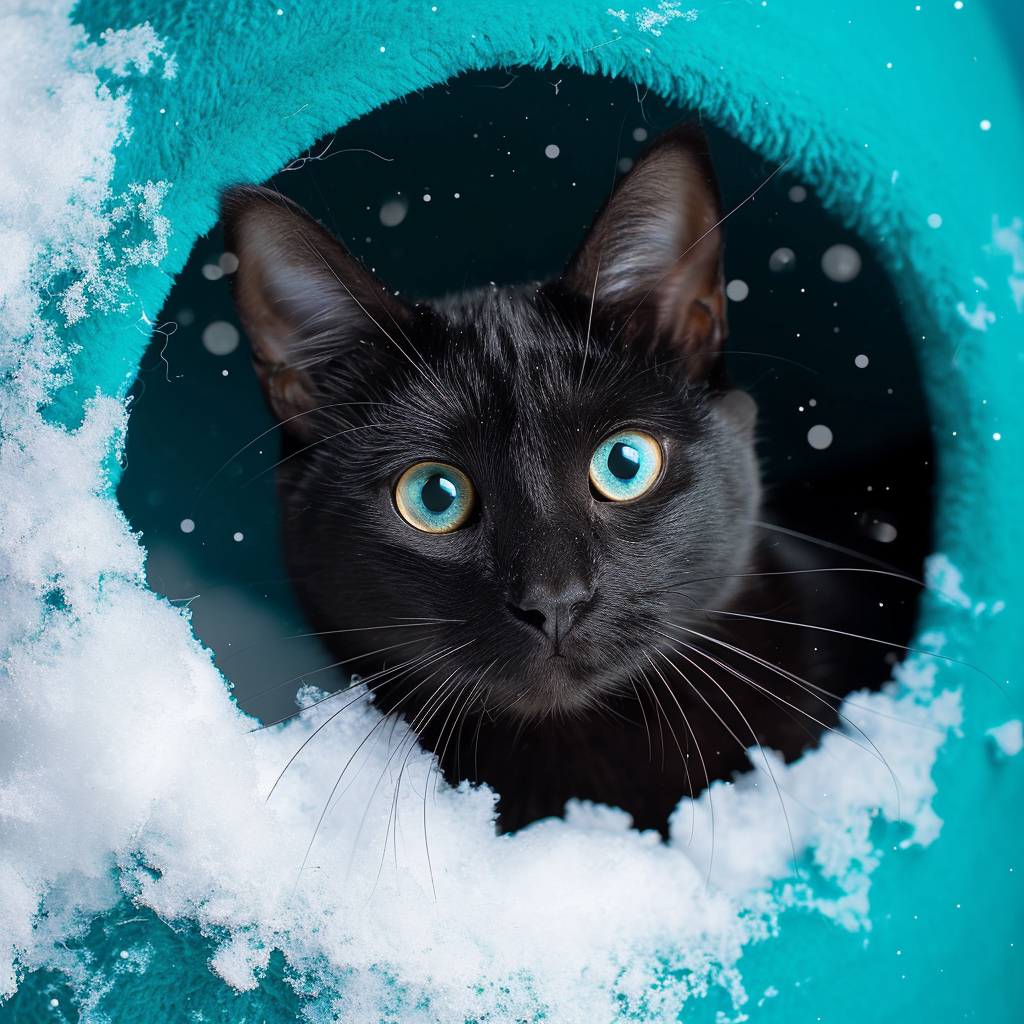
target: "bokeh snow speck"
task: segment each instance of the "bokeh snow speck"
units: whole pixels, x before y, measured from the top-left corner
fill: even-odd
[[[738,964],[745,944],[768,937],[784,906],[808,905],[852,929],[867,925],[870,874],[880,857],[869,839],[873,813],[901,814],[918,842],[938,835],[930,770],[946,732],[960,722],[958,694],[936,691],[936,666],[912,658],[889,691],[849,697],[843,713],[870,736],[887,765],[851,731],[826,736],[821,748],[789,766],[752,751],[753,771],[736,785],[721,784],[675,811],[671,843],[632,831],[622,813],[577,803],[564,821],[544,821],[511,838],[493,835],[493,796],[488,790],[449,789],[404,726],[386,728],[360,691],[317,704],[287,726],[259,732],[235,708],[209,654],[190,633],[187,611],[157,597],[145,587],[144,551],[111,497],[104,470],[126,427],[126,409],[111,398],[94,398],[77,430],[49,423],[37,411],[61,377],[60,333],[68,323],[125,306],[126,268],[162,260],[170,228],[159,207],[172,183],[139,182],[120,197],[111,193],[114,147],[128,136],[131,94],[102,87],[96,70],[174,76],[173,61],[148,25],[89,42],[64,9],[0,18],[0,133],[15,140],[1,167],[0,361],[6,378],[0,463],[0,746],[0,998],[14,993],[19,972],[61,966],[63,944],[127,895],[171,922],[190,920],[223,940],[210,966],[237,989],[255,986],[273,948],[281,948],[293,971],[325,982],[346,974],[334,1006],[345,1019],[364,1018],[381,997],[381,976],[398,978],[412,1005],[436,1021],[484,1018],[668,1019],[709,985],[721,986],[738,1008],[746,999]],[[834,887],[827,897],[789,879],[793,844]],[[45,320],[41,295],[67,274],[76,282],[60,299],[61,321]],[[323,729],[264,800],[288,760],[321,724]],[[331,797],[340,767],[355,752],[347,784]],[[686,19],[678,4],[661,4],[657,15]],[[784,815],[771,775],[788,798]],[[715,853],[711,859],[711,804],[715,814]],[[355,703],[328,722],[342,699]]]

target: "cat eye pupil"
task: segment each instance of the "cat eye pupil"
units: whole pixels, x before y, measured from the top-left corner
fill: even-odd
[[[607,460],[608,468],[615,477],[621,480],[632,480],[639,471],[641,458],[640,453],[637,449],[619,441],[611,447]]]
[[[447,512],[457,498],[458,490],[454,483],[440,474],[435,473],[429,477],[422,487],[421,500],[425,508],[431,513],[438,514]]]

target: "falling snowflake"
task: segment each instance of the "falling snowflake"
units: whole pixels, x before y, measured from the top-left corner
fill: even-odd
[[[696,9],[685,11],[680,10],[682,0],[662,0],[655,9],[646,7],[632,15],[638,31],[660,36],[664,27],[671,21],[680,18],[691,23],[697,19],[698,13]],[[617,10],[609,8],[606,13],[624,22],[629,21],[630,15],[626,10]]]

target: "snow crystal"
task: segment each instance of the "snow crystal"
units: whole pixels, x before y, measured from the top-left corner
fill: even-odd
[[[655,9],[646,7],[631,15],[625,10],[608,9],[607,14],[624,22],[632,17],[639,32],[647,32],[655,36],[660,36],[664,28],[672,21],[680,18],[687,22],[696,21],[699,12],[695,9],[681,11],[681,0],[662,0]]]

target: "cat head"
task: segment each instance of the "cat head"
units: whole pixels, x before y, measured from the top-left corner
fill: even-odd
[[[699,622],[703,608],[722,607],[749,561],[760,490],[753,438],[756,411],[751,398],[726,386],[720,351],[727,333],[721,201],[703,132],[686,124],[656,138],[616,187],[560,276],[541,285],[486,289],[420,305],[402,302],[303,209],[266,188],[236,187],[223,196],[224,245],[240,259],[232,290],[268,406],[281,423],[284,459],[278,471],[286,558],[300,604],[334,650],[417,715],[452,703],[525,719],[583,712],[612,692],[626,692],[662,649],[665,622]]]

